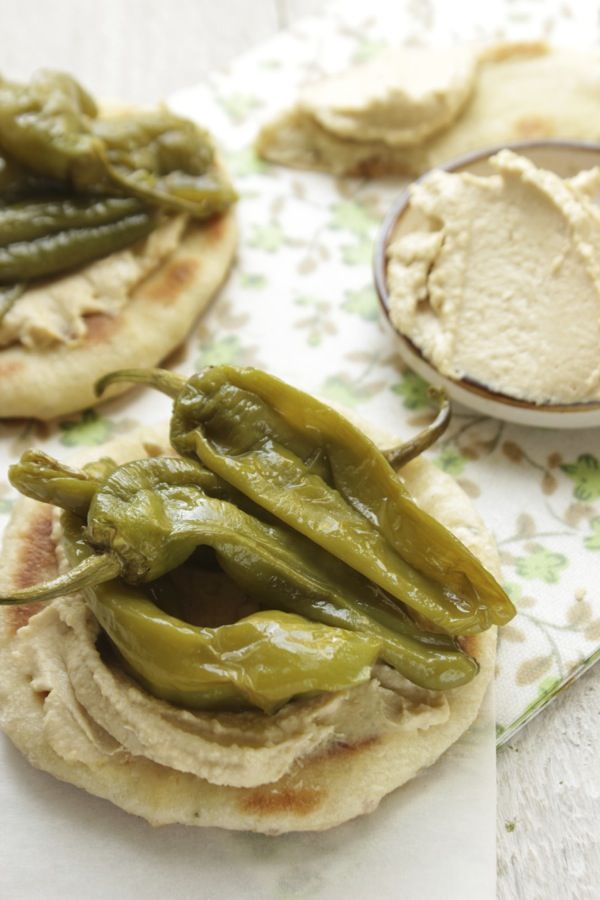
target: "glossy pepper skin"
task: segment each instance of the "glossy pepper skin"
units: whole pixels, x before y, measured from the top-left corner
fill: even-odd
[[[215,162],[214,151],[209,135],[194,124],[165,110],[138,113],[134,116],[96,119],[93,125],[95,135],[103,142],[107,161],[107,175],[113,183],[125,193],[161,207],[190,213],[194,218],[201,219],[223,211],[238,197],[232,187],[219,170]]]
[[[202,686],[200,694],[176,700],[177,667],[169,669],[167,657],[156,651],[167,677],[149,675],[153,664],[139,637],[140,615],[156,623],[156,607],[141,588],[113,581],[120,574],[131,583],[150,584],[150,598],[162,595],[157,586],[164,573],[183,570],[198,546],[212,547],[223,571],[259,605],[274,606],[309,617],[325,629],[341,625],[340,633],[369,640],[374,653],[423,686],[441,690],[467,682],[478,667],[449,635],[439,633],[443,621],[449,633],[477,633],[491,621],[506,620],[513,607],[489,575],[498,592],[479,597],[475,590],[487,585],[485,572],[462,545],[415,506],[388,462],[363,435],[336,413],[299,391],[256,371],[217,367],[186,380],[162,370],[132,370],[111,374],[98,385],[99,392],[113,380],[149,383],[175,398],[171,440],[188,458],[154,458],[131,462],[113,470],[107,461],[80,479],[56,465],[33,459],[10,476],[33,496],[54,500],[80,513],[87,508],[87,525],[79,529],[74,545],[84,548],[77,568],[47,584],[27,589],[0,602],[31,602],[83,588],[92,604],[104,599],[96,614],[126,661],[148,689],[175,702],[227,705],[230,687]],[[402,558],[394,518],[403,515],[426,536],[431,521],[430,546],[419,548],[416,562]],[[457,570],[448,570],[447,581],[469,584],[473,596],[464,599],[446,588],[438,559],[429,564],[439,581],[417,569],[441,548]],[[243,656],[246,638],[224,647],[217,640],[220,628],[201,637],[228,659],[229,646]],[[122,634],[110,628],[113,595],[118,611],[134,610]],[[258,700],[246,692],[244,702],[275,709],[278,699]],[[393,596],[381,588],[402,581],[407,593]],[[413,606],[418,614],[415,620],[397,600]],[[142,658],[127,656],[128,640]],[[414,444],[396,457],[403,460],[414,452]],[[368,486],[353,484],[356,478],[372,479]],[[171,632],[164,622],[159,625],[163,637]],[[43,484],[30,477],[36,466]],[[318,650],[325,665],[326,642]],[[93,493],[86,479],[95,480]]]
[[[96,618],[135,678],[152,694],[177,705],[203,709],[241,709],[253,706],[271,713],[293,697],[327,691],[340,691],[364,683],[370,679],[372,666],[378,656],[379,642],[372,637],[308,621],[300,616],[274,611],[256,613],[229,625],[211,628],[193,626],[162,611],[142,590],[115,580],[84,590],[85,597]],[[91,548],[81,538],[81,520],[70,514],[63,514],[63,531],[67,554],[74,563],[88,557]]]
[[[76,227],[67,227],[59,231],[51,231],[38,236],[12,242],[0,246],[0,284],[12,285],[16,282],[29,281],[69,271],[120,250],[148,235],[156,227],[156,216],[152,211],[141,210],[114,220]],[[0,230],[2,227],[2,213],[0,209]],[[90,210],[99,204],[89,204]]]
[[[451,634],[470,635],[507,622],[515,613],[513,605],[496,580],[457,538],[413,502],[391,465],[369,439],[341,415],[314,398],[259,370],[214,366],[192,376],[185,384],[180,378],[141,372],[117,373],[104,380],[102,386],[118,379],[151,382],[175,398],[171,427],[171,443],[181,454],[194,456],[255,503],[364,575],[431,623]]]
[[[41,70],[25,85],[0,79],[0,285],[10,286],[10,292],[0,290],[0,322],[30,281],[58,275],[130,246],[156,228],[161,211],[185,213],[201,221],[226,210],[238,197],[218,165],[210,136],[190,121],[163,110],[100,118],[93,98],[68,74]]]
[[[106,478],[117,468],[116,463],[105,457],[82,469],[75,469],[60,462],[42,451],[36,450],[28,450],[22,456],[19,462],[9,467],[9,481],[21,493],[38,501],[55,505],[74,513],[82,518],[86,517],[92,500]]]
[[[27,84],[0,81],[0,149],[38,177],[62,184],[76,193],[114,194],[121,193],[141,198],[155,205],[188,212],[194,217],[202,219],[224,210],[236,199],[235,192],[214,163],[214,149],[208,135],[191,122],[164,111],[100,118],[94,100],[74,79],[63,73],[42,70]]]
[[[8,204],[0,207],[0,247],[5,247],[11,244],[27,241],[32,241],[48,235],[78,229],[107,225],[148,210],[147,206],[135,198],[122,197],[64,196],[57,195],[35,200],[25,200]]]
[[[207,369],[187,380],[160,370],[127,370],[109,375],[97,386],[100,391],[115,380],[151,384],[175,399],[171,428],[171,443],[181,454],[194,456],[253,501],[348,564],[414,610],[421,617],[451,634],[473,634],[509,620],[516,610],[496,580],[446,528],[415,506],[390,464],[369,439],[342,416],[310,396],[258,370],[219,366]]]
[[[61,182],[38,175],[16,161],[3,151],[0,155],[0,206],[8,203],[26,199],[30,197],[44,197],[55,193],[59,194],[64,188]]]
[[[366,634],[379,642],[381,658],[419,686],[437,690],[466,683],[477,673],[477,664],[449,637],[423,630],[371,582],[299,534],[279,523],[265,522],[237,507],[228,485],[193,461],[169,457],[134,461],[119,467],[95,490],[88,475],[83,481],[72,478],[76,472],[43,460],[40,466],[30,454],[9,472],[12,483],[27,495],[82,513],[90,497],[85,541],[119,562],[119,573],[130,583],[150,583],[185,562],[198,545],[211,546],[224,572],[260,606],[300,614],[309,620]],[[61,577],[60,591],[69,590],[68,576]],[[73,569],[74,589],[79,584],[80,570]],[[104,568],[102,577],[113,577],[114,571]]]

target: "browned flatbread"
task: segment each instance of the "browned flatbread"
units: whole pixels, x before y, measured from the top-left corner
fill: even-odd
[[[492,674],[495,651],[495,629],[468,639],[468,650],[479,659],[481,671],[467,686],[446,692],[449,709],[448,720],[430,726],[380,734],[358,741],[332,742],[325,750],[306,755],[288,773],[272,782],[251,787],[236,787],[214,784],[187,771],[178,771],[107,743],[106,736],[95,722],[83,720],[94,741],[86,743],[83,752],[69,743],[69,731],[61,728],[62,755],[55,753],[56,737],[47,718],[56,707],[54,695],[71,689],[62,670],[47,676],[43,689],[31,677],[27,662],[19,652],[17,633],[29,623],[37,628],[50,611],[41,604],[0,608],[0,725],[32,764],[140,816],[155,824],[181,823],[277,834],[297,830],[323,830],[374,809],[385,795],[434,762],[467,729],[476,716]],[[23,498],[17,505],[6,535],[2,560],[6,579],[14,587],[25,587],[57,574],[57,561],[52,508]],[[494,571],[499,564],[494,544],[467,498],[451,478],[421,458],[407,465],[405,481],[421,505],[452,529]],[[148,696],[119,672],[111,671],[109,664],[101,663],[98,675],[103,684],[118,682],[123,702],[137,703],[143,693],[143,702],[164,710],[169,705]],[[103,448],[103,455],[109,454],[120,461],[157,450],[157,437],[146,432],[146,442],[131,437]],[[86,617],[82,599],[71,598],[74,617]],[[211,713],[188,714],[207,726],[218,716]],[[265,721],[263,714],[256,714],[257,723]]]
[[[115,316],[99,314],[86,317],[87,333],[82,341],[74,345],[56,344],[44,349],[30,349],[16,343],[0,349],[0,418],[17,417],[51,418],[91,406],[99,402],[93,391],[94,384],[101,376],[120,367],[155,366],[183,341],[195,320],[214,295],[229,269],[235,252],[237,233],[233,212],[229,212],[206,223],[193,223],[188,226],[176,250],[169,255],[149,277],[136,286],[122,310]],[[110,396],[126,390],[127,386],[116,386]]]

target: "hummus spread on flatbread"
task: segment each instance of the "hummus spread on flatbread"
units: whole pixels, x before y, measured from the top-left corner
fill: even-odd
[[[388,174],[415,175],[471,150],[517,141],[547,137],[595,140],[600,138],[597,110],[600,103],[600,56],[597,52],[554,49],[540,42],[465,48],[460,51],[401,47],[385,52],[381,59],[307,86],[292,107],[264,126],[257,139],[257,152],[266,159],[282,165],[326,171],[336,175],[380,176]]]
[[[327,828],[375,808],[383,796],[429,765],[464,732],[475,717],[493,671],[495,628],[465,639],[468,651],[480,661],[479,675],[460,688],[435,692],[416,687],[388,665],[377,663],[368,682],[341,692],[291,700],[271,716],[257,710],[233,713],[183,709],[150,695],[124,672],[99,634],[99,626],[83,599],[73,596],[40,605],[0,607],[0,725],[33,764],[160,825],[172,822],[274,833]],[[52,577],[66,566],[56,510],[35,501],[21,498],[4,539],[4,573],[10,584],[22,587]],[[464,494],[451,478],[420,458],[404,468],[405,484],[422,505],[448,527],[492,570],[497,571],[497,556],[492,540]],[[146,430],[143,435],[125,438],[102,449],[117,462],[170,451],[163,437]]]
[[[505,149],[489,160],[497,174],[487,177],[436,170],[410,188],[410,210],[422,225],[392,241],[389,248],[387,273],[392,321],[442,374],[454,379],[468,378],[510,396],[540,403],[573,403],[600,399],[600,266],[596,257],[600,241],[600,209],[593,198],[600,184],[600,169],[589,170],[567,180]]]
[[[100,627],[84,601],[70,598],[55,602],[37,616],[18,635],[13,649],[23,671],[31,680],[33,690],[48,694],[43,713],[43,729],[50,748],[65,760],[100,766],[111,754],[140,756],[179,772],[188,772],[217,785],[251,787],[276,782],[306,757],[325,753],[338,743],[354,744],[372,740],[385,734],[421,730],[447,722],[450,712],[445,694],[425,690],[410,683],[387,665],[376,666],[372,680],[359,688],[290,703],[272,715],[254,713],[218,715],[182,709],[152,697],[118,669],[106,666],[97,648]]]
[[[237,197],[225,174],[210,134],[191,121],[177,116],[164,107],[145,110],[116,109],[102,111],[85,89],[66,73],[41,70],[26,84],[0,79],[0,418],[27,416],[46,419],[80,410],[98,403],[92,387],[98,378],[121,365],[155,365],[179,345],[226,275],[236,248],[236,229],[231,207]]]
[[[355,68],[323,82],[307,86],[300,96],[299,106],[326,130],[342,138],[363,141],[380,141],[392,147],[414,146],[448,125],[459,113],[472,93],[475,84],[477,55],[468,49],[434,50],[407,48],[401,53],[391,50],[384,53],[368,66]]]
[[[123,364],[146,365],[158,363],[185,339],[193,323],[215,294],[231,266],[237,245],[237,230],[234,213],[229,211],[207,222],[189,222],[180,234],[173,250],[167,251],[182,226],[179,217],[173,218],[157,236],[156,244],[150,235],[143,251],[131,250],[118,254],[119,271],[110,259],[94,264],[93,282],[82,272],[56,280],[47,319],[44,309],[46,297],[43,288],[29,289],[6,316],[19,329],[20,339],[0,347],[0,418],[30,416],[49,420],[99,403],[94,391],[94,383],[107,372]],[[83,313],[84,307],[105,305],[97,292],[102,282],[110,291],[103,311]],[[63,294],[64,281],[77,289],[77,298]],[[50,332],[63,332],[63,340],[50,340]],[[122,388],[118,385],[110,395],[120,393]],[[19,312],[22,302],[26,307],[23,315]]]
[[[87,332],[87,317],[91,315],[116,316],[130,299],[133,288],[158,267],[176,248],[183,234],[188,217],[184,214],[169,217],[146,238],[134,245],[88,264],[85,268],[43,284],[29,287],[16,303],[0,321],[0,348],[17,342],[30,349],[47,347],[57,343],[71,345],[81,341]]]

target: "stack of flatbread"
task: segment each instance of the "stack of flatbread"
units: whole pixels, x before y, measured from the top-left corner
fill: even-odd
[[[543,43],[498,45],[485,48],[468,47],[446,50],[403,48],[388,51],[371,63],[305,86],[294,107],[263,128],[256,145],[263,158],[282,165],[326,171],[336,175],[376,176],[390,174],[415,175],[470,151],[529,139],[560,138],[600,140],[600,53],[552,49]]]

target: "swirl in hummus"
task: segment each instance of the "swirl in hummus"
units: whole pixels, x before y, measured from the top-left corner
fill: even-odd
[[[442,374],[454,379],[468,378],[503,394],[537,403],[570,403],[600,400],[600,267],[597,256],[600,245],[600,208],[594,199],[600,185],[600,169],[591,169],[566,180],[507,149],[488,160],[496,173],[488,177],[435,170],[410,188],[410,212],[418,217],[409,233],[399,235],[389,244],[387,273],[391,318],[398,330],[410,339]]]

